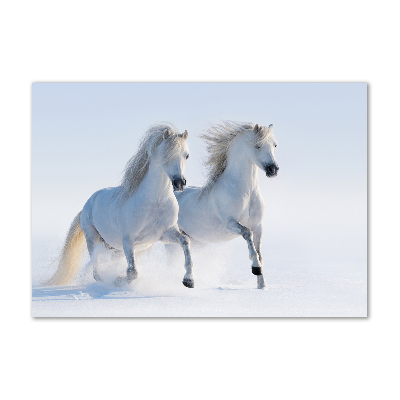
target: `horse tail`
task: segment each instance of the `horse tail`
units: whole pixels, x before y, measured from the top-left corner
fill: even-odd
[[[82,230],[80,226],[80,218],[81,212],[74,218],[74,219],[70,227],[63,249],[59,258],[60,260],[58,268],[54,275],[45,283],[48,285],[64,285],[73,281],[79,270],[82,262],[84,248],[86,241]]]

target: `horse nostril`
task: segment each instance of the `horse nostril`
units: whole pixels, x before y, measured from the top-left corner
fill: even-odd
[[[268,176],[275,176],[277,174],[278,170],[279,169],[277,165],[271,164],[267,166],[266,167],[266,172]]]
[[[183,185],[186,186],[186,181],[187,180],[183,179]]]
[[[178,185],[178,183],[176,179],[174,179],[173,182],[174,187],[177,187]]]

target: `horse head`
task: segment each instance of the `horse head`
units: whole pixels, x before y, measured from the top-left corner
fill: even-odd
[[[252,135],[252,145],[251,158],[254,163],[261,169],[265,172],[267,177],[273,177],[277,176],[279,169],[278,165],[275,158],[275,148],[277,147],[277,143],[273,133],[273,126],[272,124],[267,127],[259,126],[261,125],[256,124],[250,134]]]
[[[186,166],[186,161],[189,156],[189,149],[187,143],[188,132],[186,131],[182,134],[176,133],[167,128],[163,134],[163,139],[158,149],[161,167],[164,173],[168,176],[172,183],[174,191],[182,191],[186,185],[186,180],[184,177],[184,173]]]

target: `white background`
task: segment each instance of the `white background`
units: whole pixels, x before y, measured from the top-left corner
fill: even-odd
[[[240,398],[260,395],[276,399],[309,398],[394,398],[399,395],[395,380],[398,376],[398,297],[399,258],[396,251],[399,243],[398,222],[398,109],[398,26],[394,2],[384,1],[372,6],[360,1],[338,1],[333,4],[314,1],[268,3],[252,2],[147,2],[139,7],[132,2],[112,2],[74,1],[66,2],[35,1],[1,5],[0,16],[2,60],[1,64],[2,200],[3,217],[2,308],[2,360],[5,367],[4,382],[0,390],[9,398],[105,398],[125,395],[140,398]],[[346,319],[162,320],[129,319],[97,320],[33,320],[30,316],[30,117],[31,83],[37,81],[367,81],[369,85],[369,319]]]

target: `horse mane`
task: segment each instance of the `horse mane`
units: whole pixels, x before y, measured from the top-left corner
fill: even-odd
[[[158,161],[160,165],[171,160],[182,150],[183,141],[182,136],[174,125],[168,122],[164,122],[150,126],[142,138],[138,150],[127,163],[124,170],[122,179],[119,188],[115,194],[120,199],[125,199],[132,195],[137,189],[149,169],[150,160],[153,155],[155,150],[161,143],[163,139],[164,132],[168,129],[170,134],[167,139],[165,148]]]
[[[204,141],[205,139],[208,156],[204,164],[208,171],[208,179],[205,185],[202,187],[200,195],[201,196],[210,191],[224,171],[227,164],[227,155],[229,147],[235,138],[247,131],[252,130],[256,127],[257,124],[231,121],[223,121],[221,124],[211,125],[204,134],[200,135],[200,136]],[[253,145],[258,146],[263,144],[267,141],[269,130],[269,128],[259,126],[259,129],[254,132],[254,140]]]

